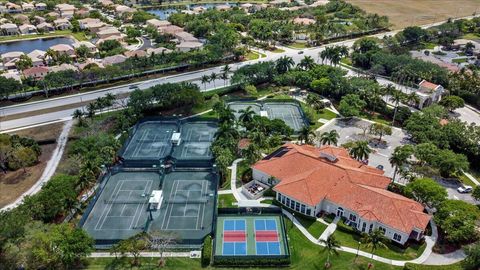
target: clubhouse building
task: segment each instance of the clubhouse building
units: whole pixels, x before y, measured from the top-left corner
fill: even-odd
[[[276,199],[285,206],[304,215],[315,217],[325,213],[332,213],[345,219],[347,224],[362,232],[368,233],[376,229],[383,231],[388,239],[403,245],[410,239],[420,241],[431,218],[432,217],[424,212],[424,208],[420,203],[387,190],[391,179],[383,175],[383,171],[366,165],[350,157],[346,149],[330,146],[316,147],[308,145],[299,145],[288,143],[281,147],[252,166],[253,180],[272,187],[276,194]]]

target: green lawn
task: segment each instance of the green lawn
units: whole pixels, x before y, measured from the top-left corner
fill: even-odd
[[[375,122],[386,125],[391,126],[391,120],[387,119],[382,115],[377,113],[374,113],[373,115],[370,113],[365,113],[365,112],[361,114],[361,117],[369,120]]]
[[[286,226],[291,254],[291,266],[284,269],[310,270],[311,269],[324,269],[324,264],[327,257],[323,247],[313,244],[294,226],[290,220],[286,219]],[[367,258],[360,256],[355,260],[355,254],[339,252],[339,255],[331,255],[332,270],[366,270],[369,262],[375,264],[373,269],[382,270],[402,270],[403,267],[394,266],[379,262],[373,261]],[[86,269],[93,270],[136,269],[158,269],[156,266],[157,258],[142,258],[142,267],[131,268],[129,264],[130,258],[119,260],[114,264],[115,258],[87,258],[88,265]],[[208,267],[202,268],[199,259],[179,258],[169,258],[164,269],[170,270],[173,269],[187,269],[191,270],[210,269],[242,269],[240,268],[222,268]],[[410,268],[417,270],[461,270],[460,263],[448,266],[422,266],[420,265],[416,268]],[[279,269],[277,268],[247,268],[251,270],[268,269]]]
[[[463,174],[460,174],[458,178],[460,179],[463,184],[468,185],[474,187],[477,185],[472,181],[467,176]]]
[[[425,49],[429,49],[433,50],[437,45],[437,44],[429,42],[423,42],[422,44],[424,48]]]
[[[342,58],[340,62],[346,65],[351,66],[352,66],[352,62],[350,58],[349,57],[345,57],[343,58]]]
[[[414,259],[420,256],[424,250],[427,244],[417,245],[411,244],[408,248],[404,249],[394,244],[388,243],[388,248],[384,249],[378,249],[375,251],[375,255],[391,259],[400,260],[409,260]],[[346,246],[357,249],[358,244],[361,240],[361,236],[352,229],[346,225],[341,221],[339,221],[337,229],[334,234],[336,238],[342,246]],[[371,249],[366,247],[366,245],[362,244],[360,246],[360,250],[367,252],[371,252]]]
[[[274,48],[276,49],[271,52],[277,53],[281,53],[286,52],[284,50],[279,48]]]
[[[312,218],[312,219],[301,216],[298,216],[298,214],[295,216],[299,221],[308,231],[313,236],[318,239],[327,227],[328,226],[324,224]]]
[[[305,43],[295,42],[293,43],[288,45],[287,47],[295,49],[304,49],[310,47]]]
[[[238,206],[233,204],[237,202],[233,194],[220,194],[218,197],[218,207],[221,208],[237,208]]]
[[[249,52],[248,52],[245,57],[246,60],[255,60],[259,58],[259,54],[255,52],[251,52],[253,51]]]
[[[463,63],[467,62],[468,58],[455,58],[457,59],[452,59],[452,62],[455,63]]]
[[[322,111],[317,111],[308,105],[304,103],[300,103],[303,111],[304,111],[306,115],[310,116],[313,119],[310,119],[313,123],[312,129],[314,130],[317,129],[323,125],[324,124],[317,121],[321,118],[328,120],[335,118],[337,115],[331,111],[326,109],[320,110]]]
[[[463,39],[473,40],[477,40],[480,39],[480,35],[473,33],[468,33],[470,34],[466,34],[461,37]]]

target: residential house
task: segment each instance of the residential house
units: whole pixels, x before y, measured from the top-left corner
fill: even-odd
[[[15,14],[17,15],[13,15],[13,19],[14,18],[22,24],[25,24],[30,23],[29,18],[29,17],[23,14]]]
[[[36,49],[36,50],[33,51],[27,54],[32,60],[32,64],[34,67],[37,66],[44,66],[45,64],[45,56],[46,52],[41,50]]]
[[[49,67],[49,72],[57,72],[70,70],[74,71],[78,71],[78,68],[71,64],[65,64],[66,63],[57,66],[53,66]]]
[[[147,25],[152,26],[156,28],[167,26],[172,24],[168,21],[165,20],[151,19],[146,21]]]
[[[163,47],[160,47],[156,48],[148,48],[146,49],[146,53],[149,57],[150,56],[153,54],[158,55],[171,53],[173,51],[171,50]]]
[[[77,14],[78,16],[83,18],[88,16],[90,12],[90,9],[86,8],[81,8],[75,11],[76,16]]]
[[[35,8],[35,6],[31,3],[22,3],[21,6],[22,6],[22,10],[25,12],[30,12],[34,10]]]
[[[0,55],[0,57],[3,63],[5,63],[13,59],[17,59],[22,55],[25,53],[18,51],[11,51],[13,52],[8,52]]]
[[[50,49],[58,53],[59,55],[64,54],[71,56],[75,56],[75,52],[73,47],[69,45],[65,44],[58,44],[50,47]]]
[[[72,18],[74,13],[76,9],[75,6],[68,4],[57,4],[55,7],[56,11],[59,13],[62,18]]]
[[[176,45],[176,49],[177,49],[182,52],[187,52],[195,49],[199,49],[203,47],[203,43],[199,42],[181,42],[180,44]]]
[[[56,19],[60,17],[60,14],[56,12],[53,11],[48,13],[47,12],[46,16],[52,17]]]
[[[383,171],[366,165],[350,157],[346,149],[330,146],[316,147],[308,145],[299,145],[288,143],[281,147],[252,166],[252,178],[263,185],[272,186],[276,194],[276,200],[287,208],[307,216],[316,217],[324,213],[331,213],[346,220],[349,225],[361,233],[369,233],[377,229],[382,231],[388,239],[403,245],[410,239],[417,241],[421,240],[432,216],[424,212],[424,208],[420,203],[387,190],[391,179],[383,175]]]
[[[132,51],[128,51],[124,52],[124,54],[127,58],[138,57],[145,57],[147,55],[145,51],[143,50],[136,50]]]
[[[37,67],[33,67],[23,70],[23,76],[26,78],[31,78],[35,80],[40,80],[44,78],[49,72],[49,67],[39,66]]]
[[[29,24],[24,24],[18,27],[21,34],[33,34],[37,32],[37,28],[33,25]]]
[[[43,32],[51,32],[55,30],[55,28],[52,24],[45,22],[43,23],[41,23],[37,25],[37,30]]]
[[[104,58],[102,61],[102,63],[104,66],[117,64],[125,62],[127,59],[127,57],[123,55],[112,55],[114,56],[109,56]]]
[[[306,18],[297,17],[293,19],[293,23],[299,25],[310,25],[315,24],[316,21],[314,19]]]
[[[105,39],[111,36],[121,36],[121,34],[118,29],[112,26],[107,26],[99,29],[99,30],[97,33],[98,38],[101,39]]]
[[[38,11],[45,11],[47,9],[47,5],[44,3],[35,3],[35,9]]]
[[[158,28],[159,32],[163,34],[167,34],[174,35],[176,33],[184,31],[183,28],[180,27],[175,25],[166,25],[168,26],[163,26]]]
[[[98,62],[93,59],[89,58],[83,63],[81,63],[77,65],[79,70],[83,70],[88,67],[93,66],[93,65],[98,67],[100,68],[104,68],[103,64]]]
[[[5,72],[0,74],[0,76],[1,76],[8,79],[13,79],[17,81],[21,82],[21,78],[19,74],[18,75],[18,71],[14,71],[12,72]]]
[[[0,26],[0,31],[2,35],[15,35],[19,34],[19,31],[17,25],[12,23],[6,23],[1,25]]]
[[[99,0],[98,2],[100,3],[102,7],[107,7],[112,6],[115,4],[110,0]]]
[[[11,13],[9,14],[18,13],[22,13],[23,11],[21,6],[14,3],[8,2],[5,5],[6,13]]]
[[[200,14],[206,11],[206,8],[202,6],[197,6],[193,8],[192,7],[192,11],[196,14]]]
[[[37,24],[40,24],[46,22],[46,19],[43,17],[36,15],[35,17],[34,15],[34,20],[35,22],[33,23]]]
[[[98,39],[95,44],[97,46],[98,46],[105,41],[110,40],[116,40],[118,41],[123,45],[121,46],[125,45],[123,41],[124,40],[124,36],[122,35],[112,35],[114,36],[109,36],[106,38],[102,39]]]
[[[176,32],[174,35],[176,39],[180,42],[198,42],[200,41],[191,34],[187,32],[183,31],[180,32]]]
[[[82,19],[78,20],[80,28],[86,30],[84,29],[89,29],[93,26],[96,28],[100,29],[102,27],[106,24],[99,19],[95,18],[84,18],[86,19]]]
[[[419,98],[419,102],[416,104],[419,109],[429,106],[434,103],[440,102],[443,92],[444,94],[445,90],[443,86],[432,83],[425,80],[422,80],[419,84],[419,86],[416,92],[415,92]]]
[[[75,43],[71,46],[73,46],[75,50],[76,49],[83,45],[84,46],[85,46],[91,51],[89,52],[93,54],[97,52],[97,47],[93,44],[91,42],[85,41],[80,41]]]
[[[70,28],[71,26],[71,24],[68,19],[64,18],[62,18],[54,20],[54,24],[56,29],[61,30],[65,30]]]
[[[220,11],[226,11],[231,9],[231,6],[226,4],[219,4],[221,5],[217,5],[215,8]]]
[[[115,8],[115,12],[120,16],[126,13],[133,13],[137,10],[136,9],[128,7],[129,6],[121,5],[117,5]]]

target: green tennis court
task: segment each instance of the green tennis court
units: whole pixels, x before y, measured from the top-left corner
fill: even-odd
[[[182,124],[180,129],[181,135],[181,140],[180,144],[175,146],[173,150],[172,157],[178,160],[208,160],[213,158],[213,155],[210,149],[211,144],[214,140],[214,136],[217,130],[217,124],[213,122],[188,122]]]
[[[95,239],[108,240],[113,240],[124,239],[136,234],[144,229],[148,218],[148,201],[152,190],[158,189],[160,182],[160,174],[153,172],[120,172],[110,176],[106,180],[94,206],[82,227]]]
[[[170,154],[172,147],[171,139],[173,133],[177,131],[177,125],[171,122],[153,121],[149,121],[138,125],[134,131],[134,134],[128,142],[122,154],[123,158],[129,160],[157,160],[163,158],[169,154]]]

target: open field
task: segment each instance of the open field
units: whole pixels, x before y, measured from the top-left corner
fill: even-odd
[[[407,26],[428,24],[454,17],[459,17],[468,16],[480,11],[480,0],[424,0],[420,1],[416,0],[404,0],[400,1],[386,0],[348,0],[346,1],[356,5],[370,13],[377,13],[381,15],[385,15],[389,17],[393,29],[400,29]]]
[[[31,187],[40,177],[44,170],[46,165],[52,154],[57,144],[54,143],[41,146],[42,152],[37,165],[27,168],[25,173],[22,169],[20,169],[14,172],[9,172],[6,174],[0,174],[0,208],[12,202]],[[45,140],[56,139],[59,135],[63,126],[63,122],[54,124],[23,130],[11,134],[15,134],[22,136],[30,137],[36,140]]]

